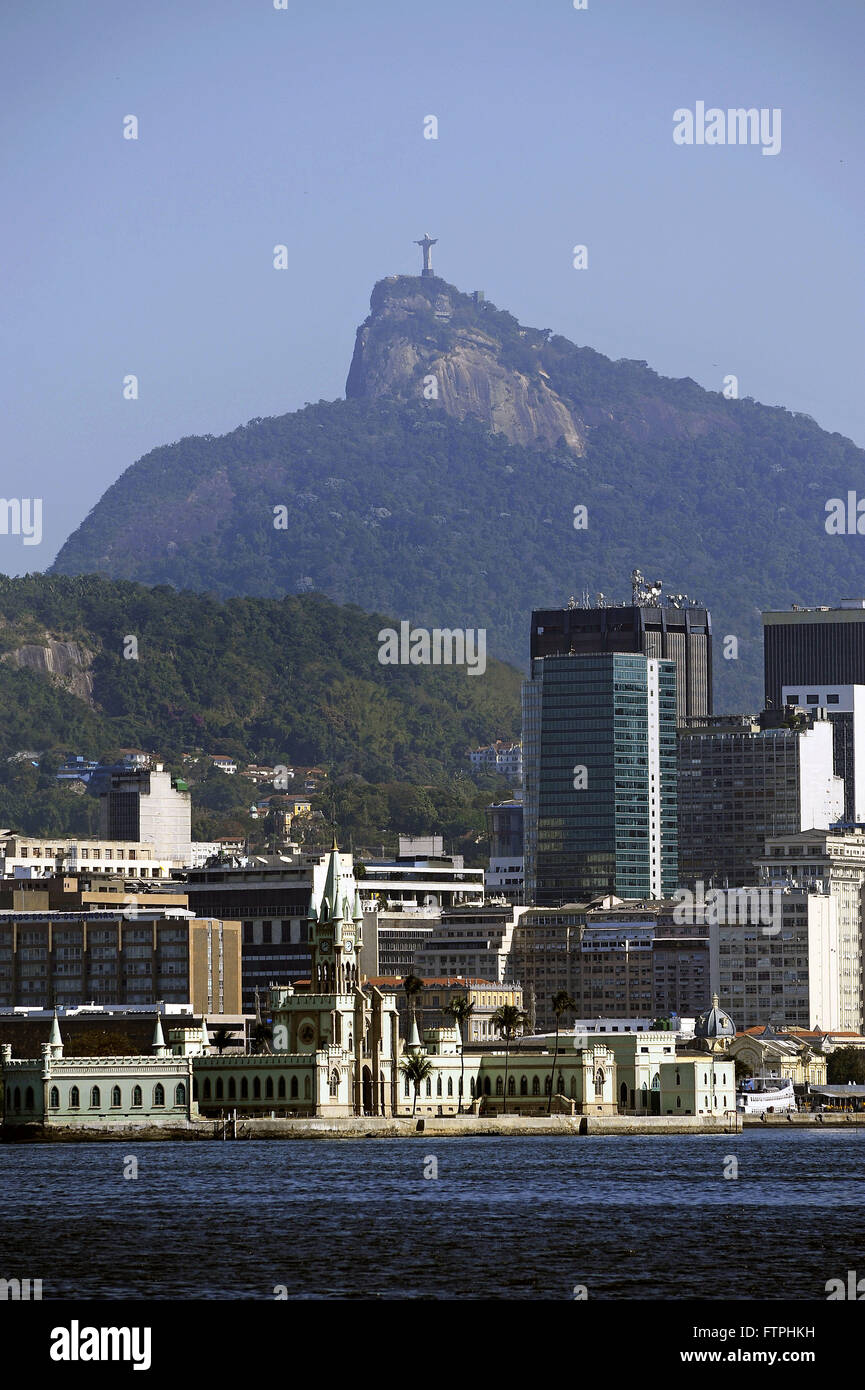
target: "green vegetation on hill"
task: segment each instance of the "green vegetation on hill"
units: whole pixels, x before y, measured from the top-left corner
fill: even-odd
[[[190,437],[152,451],[123,473],[61,550],[54,569],[63,573],[97,572],[229,596],[244,593],[272,597],[309,590],[428,626],[485,627],[490,653],[526,666],[530,609],[563,603],[584,590],[627,601],[633,567],[712,607],[716,637],[737,636],[738,659],[716,658],[716,706],[722,710],[759,708],[762,697],[760,609],[838,600],[861,591],[861,537],[825,534],[825,502],[858,486],[865,454],[842,436],[824,432],[809,417],[704,390],[690,379],[668,380],[640,362],[615,362],[546,330],[524,329],[508,312],[475,302],[442,282],[405,279],[411,296],[448,291],[455,306],[451,321],[441,322],[423,305],[394,324],[385,318],[370,330],[370,361],[388,365],[388,333],[446,353],[472,326],[496,344],[489,359],[546,384],[570,410],[588,444],[583,458],[565,446],[543,449],[514,446],[476,420],[457,421],[415,390],[418,367],[407,368],[390,398],[322,402],[282,417],[253,421],[222,437]],[[588,506],[588,529],[573,529],[575,505]],[[383,281],[373,295],[373,315],[394,288]],[[417,741],[395,761],[425,757]],[[287,529],[274,527],[277,506],[287,507]],[[187,738],[188,715],[177,716]],[[483,362],[473,385],[482,388]]]
[[[0,695],[5,715],[0,728],[0,823],[34,833],[84,833],[94,828],[95,801],[55,782],[52,775],[62,751],[100,758],[128,746],[158,753],[173,770],[180,770],[183,751],[228,754],[242,763],[324,765],[328,771],[327,818],[332,804],[339,819],[341,786],[363,788],[374,783],[446,786],[466,775],[466,748],[496,737],[513,737],[519,730],[519,672],[490,660],[484,675],[469,676],[464,667],[384,666],[378,660],[378,631],[390,621],[312,594],[278,599],[220,599],[92,576],[73,578],[51,575],[0,580]],[[211,770],[200,787],[191,779],[198,835],[226,834],[226,817],[248,830],[248,806],[274,789]],[[11,654],[44,647],[48,641],[78,643],[94,682],[90,704],[71,691],[69,677],[13,667]],[[352,789],[345,822],[391,835],[407,826],[389,823],[395,794],[364,811],[361,792]],[[8,761],[15,753],[49,749],[55,755],[37,771],[26,761]],[[124,659],[126,637],[137,637],[138,660]],[[412,821],[429,830],[429,818]],[[479,822],[470,816],[457,829]],[[406,785],[410,803],[416,788]]]

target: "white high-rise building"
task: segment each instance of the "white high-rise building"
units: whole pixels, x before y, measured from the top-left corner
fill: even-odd
[[[837,900],[830,892],[786,886],[782,889],[732,889],[721,892],[707,917],[711,987],[742,1030],[767,1024],[833,1031],[843,1027],[840,965],[842,960]]]
[[[862,968],[863,898],[865,891],[865,831],[857,829],[844,832],[811,829],[794,835],[767,838],[764,854],[758,861],[760,883],[769,887],[796,888],[829,895],[836,904],[838,940],[839,1014],[838,1027],[860,1033],[864,1025]]]
[[[186,783],[173,778],[159,763],[153,770],[127,766],[108,767],[91,779],[91,784],[100,801],[100,837],[107,840],[139,841],[153,846],[154,857],[171,861],[180,866],[190,866],[192,861],[191,822],[191,797]]]
[[[834,772],[845,780],[844,820],[849,823],[865,823],[865,685],[834,685],[800,683],[781,687],[784,706],[796,706],[811,712],[816,709],[824,710],[833,730],[834,740]]]

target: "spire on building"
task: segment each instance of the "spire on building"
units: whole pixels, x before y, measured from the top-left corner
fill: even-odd
[[[155,1055],[161,1057],[166,1055],[167,1051],[161,1020],[161,1016],[157,1014],[156,1021],[152,1043],[152,1049]]]
[[[49,1040],[50,1056],[59,1058],[63,1056],[63,1046],[56,1007],[55,1006]]]
[[[330,855],[327,870],[322,901],[321,920],[330,920],[337,917],[340,910],[339,901],[340,879],[340,858],[335,835]]]

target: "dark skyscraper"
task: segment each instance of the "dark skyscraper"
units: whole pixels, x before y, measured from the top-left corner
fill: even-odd
[[[865,599],[843,600],[839,607],[794,607],[789,611],[763,612],[765,693],[767,707],[779,709],[783,702],[783,687],[814,687],[824,685],[865,685]]]
[[[677,607],[670,603],[645,603],[637,601],[631,606],[589,607],[574,606],[563,609],[534,611],[532,616],[531,658],[570,654],[641,653],[649,658],[672,660],[676,667],[678,722],[690,717],[704,717],[713,713],[711,616],[706,608],[697,606]]]

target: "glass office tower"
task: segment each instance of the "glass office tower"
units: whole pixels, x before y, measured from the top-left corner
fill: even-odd
[[[640,654],[600,653],[588,655],[553,655],[532,659],[532,676],[523,686],[523,723],[526,901],[544,906],[587,901],[600,895],[613,894],[626,899],[670,896],[677,885],[676,663],[648,658]]]

